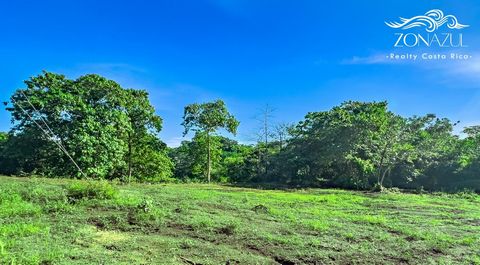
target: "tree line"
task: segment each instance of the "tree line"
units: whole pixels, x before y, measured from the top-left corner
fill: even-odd
[[[335,187],[364,190],[388,187],[448,191],[469,190],[480,191],[480,126],[465,127],[462,138],[452,132],[456,123],[432,114],[422,116],[404,117],[389,110],[387,102],[366,102],[348,101],[327,111],[309,113],[297,124],[271,124],[268,119],[271,111],[267,107],[262,118],[262,127],[257,144],[242,144],[217,133],[221,128],[234,135],[240,123],[228,110],[224,102],[219,100],[185,106],[183,119],[184,135],[192,132],[192,140],[183,141],[179,147],[169,148],[157,137],[162,128],[162,118],[157,115],[144,90],[124,89],[117,83],[97,75],[87,75],[71,80],[62,75],[45,72],[26,81],[26,87],[15,91],[5,108],[11,113],[13,125],[9,133],[0,133],[0,174],[15,175],[40,175],[50,177],[64,177],[108,179],[119,179],[123,181],[161,182],[166,181],[206,181],[312,187]]]

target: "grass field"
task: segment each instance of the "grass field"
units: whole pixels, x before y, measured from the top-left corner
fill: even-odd
[[[187,184],[151,185],[136,184],[118,185],[119,193],[113,199],[97,199],[93,196],[75,200],[72,196],[72,187],[86,183],[68,180],[0,177],[0,259],[2,264],[480,264],[480,197],[473,195],[448,195],[444,194],[422,195],[392,193],[384,194],[318,189],[287,191],[269,191],[213,185]]]

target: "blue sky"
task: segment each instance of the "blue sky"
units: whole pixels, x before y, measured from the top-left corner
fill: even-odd
[[[0,100],[5,102],[14,90],[23,87],[23,80],[44,70],[62,73],[71,78],[90,73],[97,73],[118,81],[122,86],[148,90],[159,115],[164,118],[164,128],[160,137],[170,145],[177,145],[182,138],[181,116],[185,104],[222,98],[241,122],[237,139],[244,142],[252,141],[258,124],[255,118],[261,108],[268,104],[276,109],[273,119],[277,122],[297,122],[308,112],[325,110],[346,100],[388,100],[392,110],[404,115],[433,113],[461,122],[463,126],[480,123],[480,5],[474,0],[443,0],[363,1],[346,0],[306,1],[233,0],[107,1],[77,0],[65,1],[20,1],[0,1],[0,71]],[[432,9],[440,9],[457,17],[459,22],[471,26],[454,32],[461,32],[468,47],[455,50],[473,56],[466,61],[408,62],[393,62],[384,59],[389,52],[404,53],[418,50],[393,48],[395,30],[388,28],[384,22],[421,15]],[[10,127],[10,116],[3,108],[0,112],[0,130],[5,131]],[[446,48],[429,48],[429,53],[446,52]]]

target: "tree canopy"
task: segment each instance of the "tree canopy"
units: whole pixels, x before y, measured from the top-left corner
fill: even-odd
[[[461,137],[453,132],[457,124],[433,114],[405,117],[390,111],[387,102],[370,102],[348,101],[325,111],[311,112],[295,125],[284,123],[274,124],[269,118],[269,110],[265,111],[262,120],[262,136],[256,144],[243,144],[218,134],[222,129],[235,136],[240,122],[229,112],[223,100],[186,105],[183,120],[184,136],[194,131],[193,138],[174,148],[167,147],[158,136],[163,124],[162,119],[156,112],[145,90],[125,89],[115,82],[94,74],[69,79],[59,74],[44,72],[25,81],[26,88],[15,90],[7,107],[11,114],[13,124],[9,133],[0,133],[0,173],[12,175],[41,175],[51,177],[82,177],[152,182],[165,181],[211,181],[317,187],[339,187],[353,189],[381,189],[393,187],[410,189],[445,190],[456,191],[466,189],[480,191],[480,126],[466,127]]]
[[[183,123],[181,124],[185,127],[184,136],[191,130],[197,131],[197,138],[201,140],[201,135],[205,134],[206,139],[204,144],[206,151],[206,155],[207,159],[206,164],[206,176],[209,183],[211,181],[212,155],[212,146],[211,135],[221,128],[235,135],[238,127],[239,123],[232,114],[229,113],[224,102],[221,100],[215,100],[217,101],[200,104],[194,103],[196,104],[187,105],[184,110]]]
[[[97,75],[86,75],[74,80],[68,79],[62,75],[46,72],[25,82],[26,88],[17,90],[11,97],[12,105],[6,108],[12,113],[13,125],[5,152],[9,159],[15,161],[15,168],[8,170],[13,173],[27,172],[51,176],[74,176],[81,177],[81,173],[76,169],[71,160],[75,161],[87,177],[98,178],[120,178],[126,175],[131,176],[133,171],[136,176],[159,178],[171,176],[171,163],[167,161],[165,147],[156,136],[161,129],[162,120],[155,112],[149,101],[147,92],[143,91],[123,88],[117,83]],[[154,167],[146,165],[152,163],[151,159],[155,159],[159,163]]]

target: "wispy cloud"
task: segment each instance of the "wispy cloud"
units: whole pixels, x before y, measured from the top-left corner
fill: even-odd
[[[393,61],[388,59],[386,53],[384,54],[375,54],[368,56],[364,57],[354,56],[351,58],[345,59],[341,61],[341,64],[348,65],[365,65],[380,64],[384,64],[393,63],[391,62]]]
[[[464,81],[480,81],[480,52],[470,53],[472,52],[466,53],[472,57],[468,59],[450,59],[450,53],[457,53],[454,51],[445,51],[441,53],[447,55],[447,60],[425,60],[421,58],[423,53],[429,53],[416,50],[410,52],[394,53],[400,55],[417,55],[417,60],[396,60],[389,58],[390,52],[376,53],[364,57],[356,56],[340,61],[340,65],[381,65],[392,64],[405,65],[418,68],[419,69],[435,71],[436,75],[441,77],[443,76],[447,80],[455,80],[459,77],[464,78]],[[434,54],[431,51],[430,54]]]
[[[450,69],[453,73],[462,75],[475,78],[480,81],[480,52],[479,54],[473,55],[472,54],[472,58],[464,61],[460,61],[456,62],[456,67]]]
[[[472,58],[464,60],[457,60],[437,61],[425,62],[418,65],[424,69],[429,70],[436,72],[437,76],[442,77],[445,83],[452,82],[458,83],[459,80],[463,83],[470,83],[475,85],[480,88],[479,84],[480,80],[480,53],[471,53]]]

